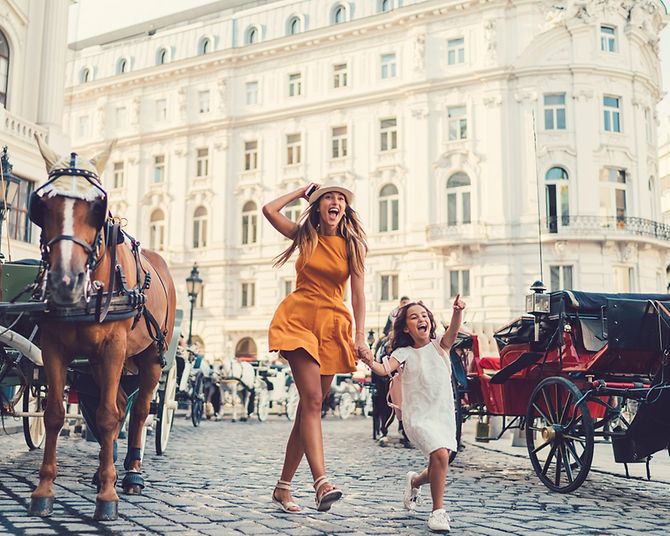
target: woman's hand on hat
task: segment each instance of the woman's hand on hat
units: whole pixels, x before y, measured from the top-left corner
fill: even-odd
[[[312,196],[310,195],[320,188],[320,184],[314,182],[310,182],[304,190],[302,196],[305,199],[309,201],[309,197]]]

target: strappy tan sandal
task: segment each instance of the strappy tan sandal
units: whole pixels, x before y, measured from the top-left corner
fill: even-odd
[[[342,498],[343,494],[341,490],[333,486],[329,481],[327,476],[323,475],[314,481],[314,487],[316,495],[315,499],[317,511],[328,511],[335,502]],[[331,485],[332,489],[319,495],[319,490],[326,485]]]
[[[272,496],[272,502],[278,506],[286,513],[291,514],[295,514],[302,513],[302,509],[296,502],[292,501],[282,502],[278,499],[276,497],[275,493],[276,489],[286,490],[290,491],[290,482],[288,481],[278,480],[273,491]]]

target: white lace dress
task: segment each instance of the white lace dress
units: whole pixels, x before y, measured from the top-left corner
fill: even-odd
[[[420,348],[405,347],[396,349],[391,355],[401,363],[405,363],[402,375],[402,417],[404,429],[411,442],[427,455],[440,448],[446,448],[452,451],[457,449],[454,401],[451,379],[451,368],[448,359],[440,356],[439,343],[436,339]]]

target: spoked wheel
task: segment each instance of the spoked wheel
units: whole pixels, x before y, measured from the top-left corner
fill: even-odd
[[[292,383],[289,388],[287,393],[286,414],[287,418],[291,421],[295,420],[296,415],[299,402],[299,393],[296,385]]]
[[[594,445],[594,434],[593,421],[588,408],[586,400],[582,399],[582,394],[575,384],[563,377],[550,377],[542,381],[533,391],[526,416],[526,441],[531,462],[536,473],[543,484],[551,490],[561,493],[567,493],[575,490],[583,483],[591,467]]]
[[[168,443],[170,431],[173,423],[174,415],[177,404],[175,399],[177,386],[176,377],[176,366],[173,365],[168,372],[164,390],[159,391],[159,402],[157,415],[156,432],[156,451],[157,455],[162,455],[165,453]]]
[[[30,450],[34,450],[41,447],[45,437],[45,430],[43,414],[46,406],[46,386],[37,384],[27,386],[23,394],[22,401],[22,406],[23,412],[27,412],[35,414],[40,413],[43,415],[22,417],[23,430],[26,443]]]
[[[463,416],[460,395],[458,389],[458,384],[455,378],[452,375],[452,386],[454,398],[455,421],[456,433],[456,438],[457,450],[450,452],[449,463],[453,462],[458,452],[458,450],[461,446],[461,437],[463,420]]]
[[[202,420],[204,409],[205,400],[204,385],[204,376],[201,372],[197,374],[194,385],[193,392],[191,396],[191,419],[194,427],[198,427]]]
[[[355,402],[351,394],[347,392],[343,392],[340,397],[337,407],[337,413],[340,419],[347,419],[354,412],[355,408]]]
[[[270,410],[270,397],[269,392],[266,386],[262,386],[255,390],[255,412],[259,421],[264,422],[268,419]]]

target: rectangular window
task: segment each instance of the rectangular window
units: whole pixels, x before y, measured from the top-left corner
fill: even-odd
[[[28,203],[31,195],[34,189],[34,183],[19,176],[15,175],[19,180],[19,185],[11,210],[7,210],[6,218],[8,219],[9,233],[10,238],[24,242],[31,243],[32,233],[32,224],[28,217]]]
[[[284,298],[288,296],[294,290],[295,286],[295,279],[291,278],[284,278],[282,281],[282,298]]]
[[[83,115],[79,116],[78,129],[78,137],[85,137],[89,135],[89,115]]]
[[[246,105],[254,105],[258,104],[258,81],[247,82],[245,87],[246,89]]]
[[[302,141],[301,143],[301,134],[291,134],[287,136],[286,140],[287,148],[287,165],[296,165],[302,163],[301,155],[302,151],[301,150]]]
[[[242,283],[241,296],[241,307],[246,308],[255,306],[255,283],[246,282]]]
[[[203,114],[204,113],[209,113],[210,109],[210,94],[209,90],[198,91],[198,97],[199,113]]]
[[[550,268],[550,291],[569,290],[573,289],[573,265],[552,265]]]
[[[208,148],[201,148],[196,150],[196,177],[205,177],[209,175],[209,153]]]
[[[448,107],[448,131],[449,140],[451,141],[467,139],[468,135],[467,130],[466,106]]]
[[[601,51],[612,53],[617,52],[616,35],[616,30],[614,27],[603,25],[600,29],[600,43]]]
[[[302,95],[302,77],[301,73],[294,73],[289,75],[289,97],[293,97]]]
[[[380,119],[380,151],[388,151],[397,149],[398,141],[397,123],[396,118]]]
[[[335,88],[348,87],[348,64],[345,63],[333,65],[333,87]]]
[[[381,79],[386,79],[395,78],[397,74],[397,70],[396,55],[395,53],[381,55],[381,74],[380,72]]]
[[[465,53],[464,38],[448,39],[447,47],[448,65],[462,64],[465,62]]]
[[[166,99],[157,99],[155,102],[155,115],[158,122],[167,120],[167,103]]]
[[[347,126],[337,127],[332,128],[332,159],[342,158],[346,157],[348,153],[347,147],[348,137],[347,129]]]
[[[257,241],[257,214],[253,211],[248,212],[243,212],[242,217],[242,245],[251,244],[255,244]]]
[[[566,129],[566,118],[565,93],[558,94],[548,94],[544,95],[544,112],[545,130],[562,130]]]
[[[625,226],[626,210],[626,187],[627,177],[625,169],[611,168],[602,168],[600,175],[600,207],[601,225],[609,227],[616,223],[616,226],[621,227]]]
[[[465,296],[470,296],[470,274],[469,270],[450,270],[450,297],[455,297],[456,295]]]
[[[154,183],[160,183],[164,182],[165,176],[165,155],[156,155],[154,158],[154,174],[153,179]]]
[[[249,141],[245,142],[244,157],[244,170],[247,171],[256,170],[258,166],[258,141]]]
[[[125,106],[121,106],[123,107],[117,107],[116,110],[116,124],[117,128],[125,127],[127,123],[127,111]]]
[[[380,297],[381,301],[394,301],[399,299],[398,286],[398,274],[387,274],[385,275],[381,275],[381,295]]]
[[[114,162],[113,167],[113,189],[119,189],[124,187],[124,162],[120,161],[121,162]]]
[[[283,213],[286,217],[292,221],[297,223],[302,212],[302,205],[299,199],[290,203],[284,208]]]
[[[604,125],[604,131],[615,132],[621,132],[620,111],[620,98],[612,96],[603,96],[603,103]]]
[[[632,267],[624,266],[614,266],[614,271],[613,275],[614,281],[614,292],[621,293],[626,293],[635,292],[636,288],[634,277],[634,271]]]

